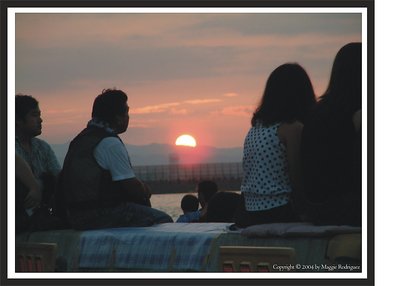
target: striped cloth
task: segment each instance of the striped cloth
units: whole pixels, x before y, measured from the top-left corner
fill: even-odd
[[[80,243],[80,250],[79,267],[83,268],[132,270],[137,271],[200,271],[205,270],[210,254],[213,243],[221,233],[225,233],[228,225],[227,223],[209,223],[205,224],[189,223],[167,223],[149,227],[137,227],[117,228],[88,231],[82,232]]]

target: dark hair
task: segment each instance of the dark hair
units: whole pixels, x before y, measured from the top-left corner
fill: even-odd
[[[127,109],[126,104],[128,97],[123,91],[115,89],[107,89],[103,90],[101,94],[97,96],[93,104],[92,113],[92,118],[95,118],[110,124],[114,123],[116,115],[123,115]]]
[[[36,99],[29,95],[17,94],[15,98],[15,105],[16,119],[25,120],[26,115],[32,110],[38,108],[39,103]]]
[[[213,181],[205,180],[198,183],[198,193],[203,193],[205,202],[208,202],[211,197],[216,193],[218,192],[218,187],[216,183]]]
[[[362,73],[361,64],[361,51],[362,47],[360,42],[356,43],[349,43],[342,47],[338,52],[335,57],[327,90],[323,94],[319,103],[330,105],[333,112],[340,110],[341,113],[351,115],[356,111],[361,108],[361,71]]]
[[[193,195],[189,194],[188,194],[184,196],[181,201],[181,207],[184,212],[193,212],[198,210],[199,205],[199,201],[197,197]]]
[[[305,70],[298,63],[286,63],[275,69],[270,75],[267,81],[261,101],[254,114],[251,121],[253,127],[259,120],[264,126],[279,122],[289,122],[297,120],[303,122],[308,112],[312,109],[316,102],[315,96],[312,84]]]

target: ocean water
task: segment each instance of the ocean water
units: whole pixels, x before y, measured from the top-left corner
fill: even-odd
[[[171,216],[174,222],[176,221],[179,216],[183,213],[180,206],[181,200],[186,193],[176,193],[172,194],[152,194],[151,199],[152,207],[161,210],[165,212]],[[197,196],[196,192],[191,194],[193,194]]]

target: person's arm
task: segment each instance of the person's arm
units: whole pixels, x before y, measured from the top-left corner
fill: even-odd
[[[125,200],[148,206],[151,205],[149,199],[151,195],[149,188],[136,177],[132,168],[128,154],[124,145],[119,139],[113,137],[109,137],[102,140],[95,149],[94,154],[96,160],[102,168],[110,171],[112,179],[117,186],[117,188],[121,193]]]
[[[29,191],[24,201],[24,208],[33,208],[39,206],[42,198],[42,192],[40,188],[40,184],[39,183],[34,176],[31,169],[28,164],[23,158],[16,154],[15,158],[15,162],[16,178],[20,180],[29,190]]]
[[[205,208],[203,208],[197,212],[199,212],[199,222],[206,222],[207,220],[207,212],[208,204],[206,203],[204,207]]]
[[[286,147],[287,158],[288,162],[289,176],[292,186],[297,190],[301,190],[303,187],[302,175],[301,166],[301,155],[300,151],[301,141],[301,137],[303,126],[303,124],[297,121],[293,123],[282,123],[278,130],[278,135],[281,141]]]
[[[57,177],[59,174],[61,170],[61,166],[55,154],[55,153],[51,147],[48,143],[43,141],[46,146],[46,151],[45,155],[46,161],[46,172],[51,174],[55,177]]]
[[[151,206],[150,203],[151,192],[148,186],[135,177],[119,181],[116,181],[116,184],[118,184],[119,188],[118,188],[122,193],[126,200],[144,205]]]

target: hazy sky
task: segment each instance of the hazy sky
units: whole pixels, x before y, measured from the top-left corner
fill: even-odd
[[[86,124],[90,117],[93,99],[105,88],[115,87],[128,93],[131,119],[129,129],[121,137],[127,143],[139,145],[153,143],[173,143],[179,134],[188,133],[195,137],[199,145],[208,145],[220,147],[240,147],[250,126],[251,115],[262,94],[267,77],[278,66],[286,62],[298,62],[306,69],[312,81],[317,95],[321,94],[326,87],[333,59],[339,48],[348,42],[361,41],[361,14],[337,13],[313,14],[275,14],[271,13],[247,14],[243,13],[229,14],[166,14],[127,13],[123,14],[78,14],[56,13],[50,14],[16,13],[16,92],[32,95],[39,100],[43,119],[43,137],[50,143],[68,143]]]

